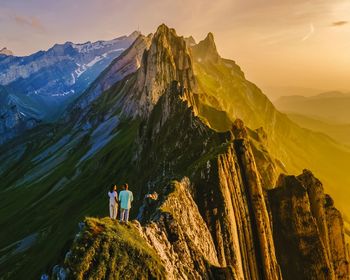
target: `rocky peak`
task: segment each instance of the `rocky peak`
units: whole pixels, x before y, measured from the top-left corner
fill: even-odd
[[[193,51],[196,58],[201,60],[208,61],[217,62],[220,57],[218,53],[214,39],[214,35],[210,32],[209,32],[205,39],[201,41],[196,45],[192,47],[192,51]]]
[[[142,35],[140,31],[134,31],[127,37],[135,38],[135,40],[138,36]]]
[[[5,47],[1,49],[0,52],[0,56],[2,54],[3,55],[12,56],[15,54],[10,50],[6,48],[8,47]]]
[[[214,36],[213,33],[209,32],[203,42],[208,48],[209,50],[213,50],[216,51],[216,45],[214,40]]]
[[[243,121],[237,118],[233,124],[232,128],[232,132],[234,136],[235,139],[247,139],[248,137],[247,129],[246,128]]]
[[[152,109],[159,99],[167,90],[172,82],[177,81],[183,89],[190,91],[196,87],[189,51],[186,45],[184,38],[177,36],[175,30],[162,24],[154,35],[149,49],[145,51],[141,65],[137,78],[136,87],[133,94],[125,104],[128,106],[126,111],[132,115],[148,116]]]

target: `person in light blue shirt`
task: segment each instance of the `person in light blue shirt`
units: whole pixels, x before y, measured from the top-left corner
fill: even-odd
[[[119,193],[120,209],[121,209],[120,218],[120,222],[123,222],[128,223],[129,217],[129,212],[131,207],[131,203],[133,200],[133,194],[132,192],[128,190],[128,184],[124,184],[124,190]]]

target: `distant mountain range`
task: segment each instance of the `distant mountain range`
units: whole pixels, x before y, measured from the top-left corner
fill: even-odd
[[[280,111],[285,112],[298,114],[319,119],[327,122],[341,124],[350,124],[350,94],[335,91],[333,92],[327,92],[316,95],[310,97],[300,96],[287,96],[281,97],[274,102],[274,104]]]
[[[140,35],[137,31],[128,36],[125,36],[109,41],[88,42],[83,44],[76,44],[69,42],[62,44],[57,44],[46,51],[40,51],[29,56],[21,57],[14,56],[7,49],[3,49],[3,55],[0,55],[0,83],[3,87],[2,95],[8,95],[1,104],[1,111],[0,127],[5,128],[0,131],[0,144],[5,142],[10,139],[19,134],[28,126],[23,126],[21,119],[26,120],[35,120],[32,124],[43,121],[46,122],[56,120],[70,103],[75,99],[78,98],[107,66],[126,49],[132,44],[135,39]]]
[[[343,143],[350,146],[350,124],[337,124],[332,122],[328,122],[321,119],[314,117],[292,113],[288,113],[287,116],[294,122],[303,127],[316,132],[320,132],[325,134],[329,136],[338,142]]]

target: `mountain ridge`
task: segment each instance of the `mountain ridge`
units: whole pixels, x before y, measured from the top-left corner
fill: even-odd
[[[37,277],[63,259],[63,268],[57,265],[53,274],[66,268],[98,279],[106,277],[110,271],[136,273],[146,269],[162,280],[162,271],[151,269],[161,259],[170,279],[188,278],[223,279],[288,279],[288,266],[280,266],[284,257],[293,261],[294,254],[285,255],[275,244],[275,240],[290,237],[287,232],[274,231],[271,223],[286,215],[294,219],[299,227],[293,229],[292,242],[311,227],[315,238],[302,240],[307,247],[297,247],[297,254],[308,255],[308,246],[315,248],[314,254],[326,259],[328,254],[320,244],[321,228],[316,221],[328,221],[325,217],[317,214],[313,209],[322,209],[317,203],[311,208],[317,196],[305,193],[309,183],[298,178],[298,189],[303,190],[302,216],[298,207],[291,213],[283,209],[283,205],[268,199],[269,188],[278,187],[275,176],[266,177],[277,172],[277,160],[269,156],[269,137],[279,138],[271,132],[274,126],[255,130],[248,129],[241,120],[234,120],[230,111],[219,98],[223,93],[217,88],[215,100],[200,74],[201,67],[214,79],[223,72],[213,75],[211,67],[224,72],[223,78],[232,76],[244,85],[246,95],[239,91],[231,91],[239,97],[232,100],[235,106],[241,98],[255,110],[254,103],[266,98],[256,93],[254,85],[245,81],[240,69],[233,61],[223,59],[204,61],[197,65],[184,39],[162,24],[153,37],[151,43],[142,56],[141,65],[96,96],[81,113],[85,114],[83,120],[73,117],[72,122],[53,124],[38,128],[16,142],[9,143],[1,149],[1,166],[0,201],[4,206],[0,211],[0,223],[12,231],[2,231],[0,241],[1,255],[0,268],[6,267],[8,277],[14,271],[20,275]],[[139,214],[142,225],[132,225],[131,231],[138,230],[141,236],[125,236],[125,229],[112,225],[109,220],[88,220],[76,236],[75,226],[85,216],[105,216],[107,209],[106,187],[115,181],[129,183],[135,195],[135,201],[131,213],[133,217]],[[134,262],[135,268],[114,265],[116,247],[124,255],[123,244],[133,252],[149,247],[156,249],[157,256],[141,253],[145,258]],[[329,280],[334,275],[333,260],[320,267],[317,259],[313,258],[306,264],[298,258],[298,262],[304,269],[300,275],[311,273]],[[146,194],[157,190],[161,198],[151,207],[144,200]],[[23,255],[14,248],[34,235],[35,237]],[[340,224],[329,229],[337,229],[332,241],[345,234]],[[12,203],[23,197],[24,214]],[[204,231],[202,235],[186,225],[186,221],[196,225]],[[346,267],[338,273],[348,270],[347,256],[340,256]],[[10,166],[15,166],[22,174],[20,179]],[[342,243],[334,251],[341,252],[346,245]],[[219,130],[216,125],[223,119],[227,120]],[[284,197],[286,201],[296,199],[288,193]],[[269,106],[266,111],[273,116],[277,114]],[[30,264],[36,269],[29,272],[25,269]],[[110,248],[113,254],[104,254],[106,248]],[[10,155],[3,151],[15,147]],[[328,219],[330,225],[338,219]],[[71,252],[65,255],[72,243]],[[269,209],[271,202],[275,211]],[[110,73],[118,73],[117,68]],[[254,124],[248,117],[247,122]],[[306,218],[310,223],[303,223]]]
[[[308,97],[300,96],[288,96],[282,97],[275,101],[274,103],[278,109],[284,112],[295,113],[311,117],[315,117],[319,118],[324,121],[332,122],[338,124],[346,124],[350,123],[350,117],[347,109],[350,103],[350,95],[346,93],[336,91],[334,92],[327,92],[312,96]]]

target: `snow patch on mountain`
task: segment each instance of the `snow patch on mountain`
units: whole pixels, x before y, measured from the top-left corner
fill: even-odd
[[[75,90],[71,89],[73,90],[71,90],[61,93],[52,94],[53,97],[62,97],[70,95],[75,93]]]
[[[120,48],[106,52],[103,54],[95,57],[88,63],[82,65],[78,63],[75,64],[79,67],[74,71],[75,75],[76,73],[76,78],[78,78],[85,72],[90,68],[94,66],[97,63],[106,58],[112,53],[117,52],[121,52],[125,50],[125,48]],[[73,73],[71,74],[74,75]]]
[[[116,44],[120,41],[124,39],[126,39],[126,37],[123,37],[115,39],[108,41],[98,41],[93,43],[89,42],[81,44],[72,44],[72,47],[76,50],[81,53],[88,53],[92,51],[109,47],[111,47]]]

